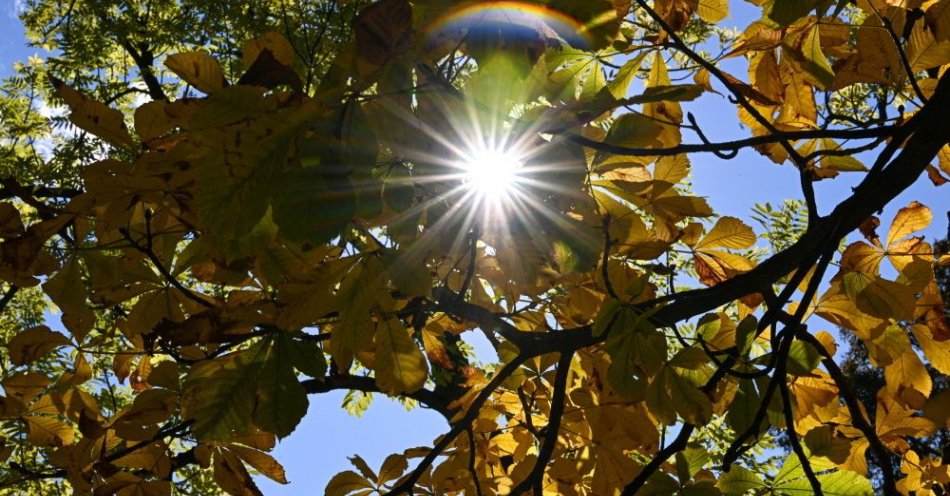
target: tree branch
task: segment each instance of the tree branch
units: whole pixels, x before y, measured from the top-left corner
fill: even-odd
[[[733,141],[714,143],[683,144],[671,147],[661,148],[638,148],[615,145],[591,139],[578,134],[567,132],[563,133],[569,140],[596,150],[623,156],[669,156],[687,153],[726,153],[761,145],[789,141],[823,138],[850,139],[864,139],[879,138],[889,136],[898,127],[894,126],[882,126],[868,129],[821,129],[789,132],[777,130],[773,133]]]
[[[319,394],[337,390],[353,390],[371,393],[381,393],[375,382],[375,378],[369,377],[345,375],[332,375],[317,379],[310,379],[300,382],[308,394]],[[442,396],[431,390],[421,389],[410,393],[406,393],[400,396],[412,399],[429,408],[441,414],[448,422],[452,417],[457,411],[449,406],[454,399]]]
[[[543,428],[545,434],[540,451],[531,472],[516,486],[510,492],[511,496],[519,495],[532,488],[536,496],[543,496],[543,482],[545,469],[553,454],[559,435],[561,418],[564,411],[568,377],[573,356],[573,352],[562,354],[557,365],[556,375],[553,387],[553,393],[548,425]]]
[[[848,379],[834,360],[834,358],[816,338],[805,330],[801,328],[797,334],[800,339],[812,345],[822,356],[822,363],[838,387],[841,396],[845,402],[851,417],[853,426],[862,432],[866,438],[880,465],[882,474],[884,494],[898,494],[894,477],[894,470],[889,451],[877,435],[876,430],[868,421],[853,389]]]
[[[453,425],[449,432],[442,436],[433,448],[403,481],[386,494],[388,496],[409,493],[423,473],[429,468],[434,461],[458,436],[461,432],[470,427],[472,423],[478,415],[481,408],[498,386],[520,367],[529,357],[520,354],[498,371],[498,372],[473,401],[463,418]]]

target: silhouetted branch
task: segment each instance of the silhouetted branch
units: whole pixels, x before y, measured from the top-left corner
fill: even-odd
[[[322,378],[304,380],[300,383],[308,394],[319,394],[337,390],[353,390],[371,393],[381,393],[373,377],[342,375],[330,375]],[[453,398],[445,397],[427,389],[420,389],[416,391],[402,394],[401,396],[417,401],[422,405],[439,413],[449,421],[457,411],[449,406]]]
[[[802,328],[797,334],[800,339],[812,345],[822,356],[822,363],[837,386],[840,394],[847,407],[851,417],[852,425],[859,430],[868,440],[870,447],[875,454],[881,469],[884,494],[899,494],[896,488],[896,483],[894,479],[894,469],[890,457],[890,453],[876,433],[876,429],[868,421],[855,392],[848,379],[834,360],[834,358],[816,338]]]
[[[813,491],[816,496],[823,496],[822,486],[813,469],[807,455],[804,451],[794,425],[794,417],[788,384],[784,379],[780,383],[781,396],[783,403],[783,413],[786,425],[786,431],[793,450],[800,462],[803,470],[810,484]]]
[[[502,382],[512,375],[529,357],[520,354],[497,372],[493,378],[475,398],[463,417],[456,422],[447,434],[442,436],[432,449],[409,475],[399,484],[386,494],[389,495],[396,495],[410,492],[424,472],[428,469],[439,455],[457,438],[460,433],[469,427],[478,415],[481,408]]]
[[[596,150],[623,156],[671,156],[686,153],[719,153],[737,151],[746,148],[786,141],[826,138],[847,139],[862,139],[879,138],[888,136],[895,130],[897,126],[884,126],[868,129],[821,129],[789,132],[779,131],[770,134],[752,137],[733,141],[714,143],[684,144],[663,148],[639,148],[616,145],[594,140],[578,134],[567,132],[563,133],[569,140]]]
[[[532,488],[536,496],[542,496],[543,490],[543,482],[545,469],[553,454],[559,435],[561,418],[564,411],[568,377],[573,356],[572,352],[562,354],[558,362],[554,384],[548,424],[544,428],[544,438],[535,463],[530,474],[511,490],[510,495],[516,496]]]

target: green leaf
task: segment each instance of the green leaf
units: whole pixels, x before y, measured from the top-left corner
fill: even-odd
[[[708,451],[699,445],[690,445],[683,451],[676,453],[675,459],[677,470],[677,476],[680,480],[680,484],[685,484],[711,459]]]
[[[349,224],[356,214],[356,195],[350,183],[344,176],[324,174],[320,167],[304,167],[296,164],[280,177],[274,190],[279,193],[274,196],[273,210],[275,222],[284,236],[293,241],[307,241],[315,245],[326,243],[338,235]]]
[[[750,351],[755,338],[755,333],[758,326],[758,321],[754,316],[749,315],[739,322],[736,329],[736,346],[739,354],[743,356],[747,355]]]
[[[699,97],[705,90],[704,86],[692,84],[684,84],[682,85],[662,85],[652,86],[646,89],[642,94],[621,100],[618,105],[626,105],[652,103],[666,101],[692,101]]]
[[[316,342],[308,340],[296,341],[291,348],[292,362],[294,367],[302,373],[315,378],[321,378],[325,376],[328,366],[322,349]]]
[[[352,270],[341,283],[336,295],[340,309],[340,322],[334,328],[333,337],[330,341],[329,352],[342,372],[348,369],[356,351],[369,348],[372,342],[372,324],[370,312],[377,302],[386,300],[388,293],[385,288],[384,269],[376,257],[368,257]]]
[[[647,147],[658,143],[658,138],[663,129],[656,121],[640,113],[632,112],[618,116],[611,126],[603,142],[612,145],[639,148]],[[611,154],[599,150],[593,162],[598,163],[610,158]]]
[[[848,471],[837,471],[817,476],[824,495],[831,496],[872,496],[874,492],[868,479],[856,473]],[[788,496],[810,496],[815,493],[803,470],[797,456],[790,456],[777,476],[772,488],[777,495]],[[810,458],[814,470],[819,471],[821,466],[815,466],[816,459]]]
[[[256,230],[255,235],[265,239],[274,232],[273,221],[264,218],[274,213],[270,210],[271,198],[280,195],[293,196],[280,190],[279,178],[288,153],[292,138],[304,119],[304,113],[291,111],[272,114],[256,119],[247,126],[230,126],[203,131],[200,135],[205,145],[205,156],[198,171],[198,194],[195,200],[204,231],[224,245],[229,256],[235,258],[249,255],[261,245],[247,243],[243,239]]]
[[[298,380],[294,371],[295,358],[298,354],[293,351],[297,345],[288,333],[280,333],[269,340],[269,345],[260,368],[257,386],[257,404],[253,414],[254,424],[266,431],[273,433],[279,438],[284,438],[292,432],[306,413],[309,403],[306,392]]]
[[[644,58],[649,52],[647,51],[641,51],[638,55],[627,60],[618,70],[616,75],[607,83],[606,87],[609,92],[614,98],[619,100],[626,97],[630,84],[635,78]]]
[[[228,356],[198,363],[194,366],[184,382],[184,392],[181,400],[183,417],[194,419],[192,430],[199,439],[222,441],[226,441],[235,436],[248,434],[253,431],[251,421],[255,406],[258,387],[258,374],[267,351],[262,340],[249,348]]]
[[[794,375],[799,376],[806,375],[816,368],[821,358],[818,351],[814,347],[807,343],[800,341],[794,341],[790,349],[788,357],[787,368],[788,373]]]
[[[196,420],[193,429],[200,439],[227,441],[237,436],[249,434],[257,427],[283,438],[292,432],[306,412],[308,404],[307,394],[297,379],[294,369],[292,348],[296,345],[287,333],[262,339],[249,348],[228,356],[195,364],[185,381],[182,399],[183,416]]]
[[[759,489],[763,489],[767,487],[761,477],[756,473],[743,467],[734,464],[729,471],[722,474],[717,482],[717,486],[722,492],[724,496],[743,496],[750,491],[755,490],[757,494]]]
[[[807,74],[811,75],[820,88],[826,89],[830,87],[834,82],[835,75],[827,59],[823,53],[820,44],[819,24],[817,24],[805,34],[802,45],[802,53],[805,59],[803,66]]]
[[[749,379],[739,379],[739,387],[731,405],[726,414],[726,419],[730,427],[736,432],[743,432],[751,426],[759,408],[761,403],[761,399],[753,380]]]
[[[773,0],[766,12],[766,17],[780,26],[789,26],[808,14],[814,8],[815,0]]]

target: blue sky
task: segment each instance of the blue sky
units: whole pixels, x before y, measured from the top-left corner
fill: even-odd
[[[259,481],[262,490],[269,495],[308,495],[321,492],[332,474],[351,468],[346,456],[358,454],[376,469],[387,455],[410,447],[431,445],[432,440],[447,429],[445,421],[436,413],[422,409],[407,412],[401,404],[377,395],[375,402],[361,420],[351,416],[340,408],[343,392],[312,396],[308,415],[293,434],[279,445],[275,454],[287,470],[290,485],[282,486],[265,479]],[[736,158],[726,161],[709,154],[691,156],[695,194],[708,197],[713,208],[721,214],[747,218],[754,204],[768,202],[779,205],[784,198],[801,198],[797,172],[789,165],[777,165],[753,151],[744,149]],[[684,110],[693,112],[711,141],[727,141],[749,136],[736,119],[736,107],[719,95],[706,95],[698,101],[685,104]],[[924,233],[931,240],[947,234],[948,186],[939,189],[923,178],[885,208],[881,215],[883,234],[898,209],[917,199],[934,210],[934,223]],[[38,50],[26,47],[21,25],[15,15],[17,1],[0,0],[0,76],[8,75],[14,62],[24,60]],[[844,174],[838,178],[817,183],[816,190],[822,214],[826,213],[848,195],[863,174]],[[746,26],[754,8],[744,2],[731,2],[733,17],[724,21],[724,25]],[[724,68],[740,77],[746,76],[741,60],[734,59]],[[698,138],[685,132],[684,142],[696,142]],[[875,155],[866,153],[860,157],[868,164]]]

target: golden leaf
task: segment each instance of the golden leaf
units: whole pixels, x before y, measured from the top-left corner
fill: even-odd
[[[125,123],[123,114],[119,111],[111,108],[100,102],[90,99],[81,93],[69,87],[62,81],[54,77],[49,77],[59,97],[63,99],[71,110],[69,118],[76,126],[99,137],[108,142],[121,147],[132,148],[134,143]]]
[[[410,337],[408,331],[399,320],[391,319],[377,326],[376,339],[376,384],[385,394],[396,395],[401,393],[415,391],[423,386],[428,376],[428,366],[422,353]]]
[[[186,82],[202,92],[210,95],[228,85],[218,61],[206,53],[196,51],[179,53],[168,56],[165,61],[165,66]]]
[[[694,249],[698,251],[704,251],[717,248],[744,249],[751,247],[755,242],[756,236],[750,227],[737,218],[725,216],[720,218],[709,232],[695,245]]]

